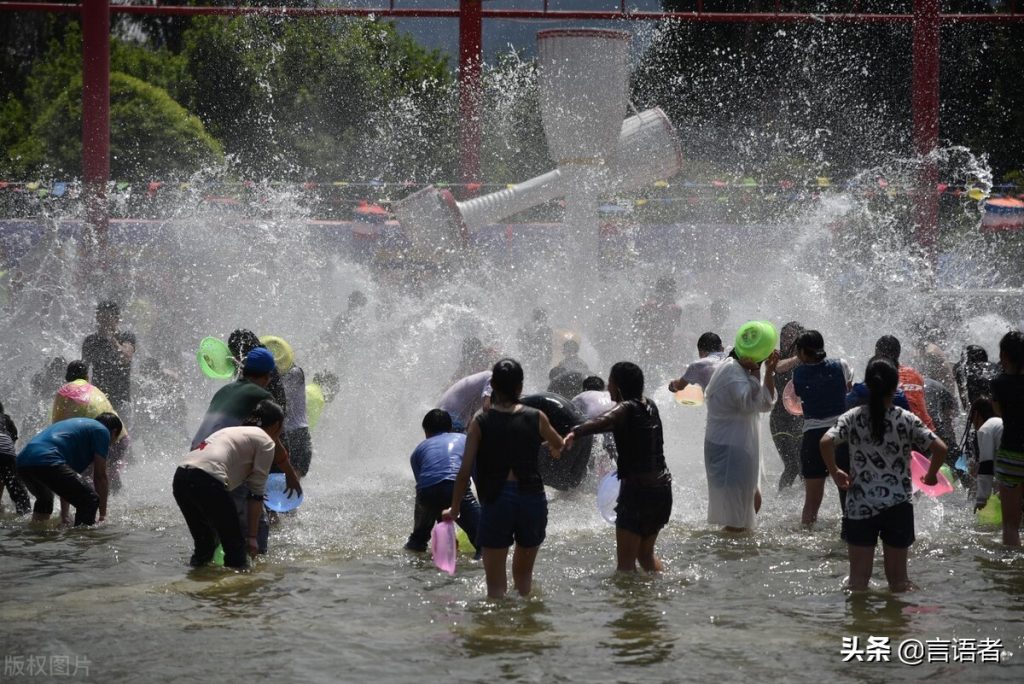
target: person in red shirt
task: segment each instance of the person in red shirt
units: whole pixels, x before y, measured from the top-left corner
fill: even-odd
[[[875,347],[875,356],[883,356],[893,361],[898,367],[899,389],[903,391],[911,410],[931,431],[935,431],[935,424],[928,412],[926,402],[926,397],[924,389],[925,383],[923,376],[913,368],[900,364],[901,344],[895,336],[885,335],[877,340]]]

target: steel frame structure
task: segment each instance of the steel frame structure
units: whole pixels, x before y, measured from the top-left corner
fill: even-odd
[[[616,11],[550,10],[549,0],[541,0],[541,9],[484,9],[483,0],[460,0],[457,8],[401,8],[392,0],[379,7],[316,7],[111,5],[109,0],[82,0],[80,4],[37,2],[0,2],[0,12],[78,13],[81,17],[83,38],[83,185],[87,189],[88,219],[102,238],[107,221],[105,193],[109,177],[109,42],[111,13],[166,16],[262,16],[296,18],[334,16],[352,16],[394,18],[451,18],[459,21],[459,51],[458,68],[460,123],[459,138],[461,183],[479,182],[480,112],[480,86],[484,19],[643,21],[673,20],[686,22],[784,24],[803,23],[911,23],[913,39],[912,100],[914,147],[918,155],[925,156],[937,147],[939,132],[940,29],[944,24],[969,23],[1024,23],[1024,14],[1013,0],[1005,12],[982,14],[942,13],[940,0],[914,0],[912,13],[879,13],[859,12],[813,13],[785,11],[777,0],[772,11],[752,12],[705,12],[704,0],[696,0],[693,12],[632,11],[623,0]],[[917,240],[926,251],[934,248],[938,233],[937,171],[934,166],[925,165],[918,196]]]

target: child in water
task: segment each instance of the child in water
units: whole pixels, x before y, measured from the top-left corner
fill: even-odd
[[[969,462],[969,470],[976,483],[974,512],[985,507],[992,493],[995,462],[1003,433],[1003,421],[1001,417],[996,416],[992,400],[987,397],[978,397],[972,404],[969,419],[974,430],[977,442],[976,459]]]
[[[538,452],[542,442],[546,442],[552,457],[560,457],[563,441],[542,412],[519,403],[524,375],[519,363],[511,359],[501,359],[492,368],[491,384],[493,391],[489,410],[477,413],[470,422],[463,459],[455,481],[450,508],[442,512],[443,520],[458,520],[472,472],[481,504],[481,512],[477,541],[482,553],[489,598],[503,598],[507,591],[506,564],[509,546],[516,544],[511,565],[514,585],[520,596],[527,596],[532,589],[533,569],[539,548],[546,535],[547,501],[538,467]]]
[[[1022,492],[1024,480],[1024,333],[1016,330],[1006,333],[1000,342],[1000,362],[1003,372],[991,382],[995,413],[1003,418],[1003,430],[994,470],[1002,506],[1002,543],[1009,546],[1020,546],[1020,528],[1022,512]]]
[[[867,590],[871,575],[878,537],[882,537],[885,574],[891,592],[901,592],[915,589],[907,574],[908,549],[915,540],[910,463],[912,450],[930,451],[932,456],[929,469],[921,482],[936,485],[938,472],[945,459],[947,447],[916,415],[893,405],[893,395],[899,382],[899,370],[891,359],[883,357],[872,360],[865,373],[869,394],[869,404],[845,412],[820,440],[821,454],[827,469],[838,487],[847,491],[845,528],[850,567],[849,588],[855,591]],[[836,465],[835,450],[836,444],[850,444],[850,469],[847,473]]]
[[[631,362],[618,362],[610,370],[608,386],[612,400],[619,403],[609,411],[574,428],[565,438],[565,448],[570,449],[575,438],[597,433],[613,432],[617,451],[618,475],[621,485],[616,508],[616,534],[617,568],[618,572],[634,572],[638,561],[642,568],[650,572],[663,570],[662,562],[656,557],[654,549],[659,532],[668,522],[672,507],[672,480],[664,458],[662,425],[657,407],[651,400],[643,396],[644,380],[642,370]]]
[[[820,440],[846,410],[845,397],[852,387],[853,374],[845,360],[827,358],[822,335],[817,330],[806,330],[797,337],[795,344],[796,352],[801,364],[793,370],[793,381],[796,394],[801,400],[803,411],[803,437],[801,449],[801,472],[805,486],[805,497],[801,520],[803,525],[811,525],[816,522],[824,494],[825,481],[828,474],[820,452]],[[845,445],[839,445],[835,451],[839,469],[849,470],[849,452]],[[846,494],[840,489],[840,504],[842,512]]]

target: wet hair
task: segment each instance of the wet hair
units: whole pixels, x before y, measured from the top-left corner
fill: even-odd
[[[324,395],[325,402],[331,402],[337,395],[340,390],[340,382],[338,376],[332,372],[328,371],[321,371],[313,374],[313,383],[319,385]]]
[[[898,369],[895,362],[891,358],[884,356],[877,356],[869,362],[865,372],[865,381],[869,391],[869,422],[873,441],[877,444],[881,444],[885,433],[886,398],[893,396],[898,384]]]
[[[72,382],[78,380],[88,380],[88,364],[82,360],[75,360],[68,363],[65,373],[65,382]]]
[[[823,361],[827,356],[824,347],[824,343],[823,338],[820,332],[816,330],[804,330],[796,339],[794,343],[795,348],[802,351],[816,361]]]
[[[604,380],[598,376],[588,376],[583,381],[582,386],[584,391],[603,391],[606,387]]]
[[[283,422],[285,415],[284,411],[280,405],[270,399],[265,399],[259,402],[259,403],[250,415],[241,423],[245,426],[253,426],[265,428],[270,427],[279,423]]]
[[[229,335],[228,342],[229,349],[233,357],[240,363],[249,352],[254,348],[263,346],[255,333],[247,329],[236,329]]]
[[[493,365],[490,383],[494,393],[507,401],[512,401],[518,399],[524,379],[523,367],[516,360],[509,358],[503,358]]]
[[[970,408],[970,417],[976,415],[980,417],[983,422],[995,416],[994,406],[992,400],[988,397],[980,397],[975,399]]]
[[[631,362],[623,361],[613,365],[610,371],[609,380],[614,381],[624,399],[628,400],[642,398],[644,386],[644,378],[643,373],[639,366]]]
[[[882,356],[888,358],[895,364],[899,364],[899,360],[901,352],[901,345],[899,341],[895,336],[889,335],[885,335],[876,340],[875,351],[875,356]]]
[[[790,321],[781,328],[779,337],[780,347],[780,354],[783,358],[787,358],[793,355],[797,338],[805,330],[801,323],[794,321]]]
[[[1017,371],[1020,372],[1024,366],[1024,334],[1019,330],[1012,330],[1004,335],[1000,341],[999,347],[1001,356],[1003,356],[1016,367]]]
[[[697,349],[699,353],[707,352],[708,353],[724,351],[723,344],[719,335],[713,332],[705,332],[698,338],[697,345]]]
[[[438,408],[428,411],[422,421],[422,427],[424,431],[428,436],[432,436],[452,431],[453,425],[451,416],[448,412]]]
[[[565,340],[562,347],[564,356],[575,355],[579,353],[580,347],[579,343],[575,340],[570,338],[570,339]]]
[[[123,424],[121,420],[116,414],[109,412],[105,412],[95,417],[95,420],[103,425],[109,431],[112,438],[123,431]]]
[[[119,317],[120,317],[120,307],[114,300],[103,300],[98,303],[96,307],[96,315],[105,314],[113,315]]]
[[[972,344],[965,347],[963,354],[963,358],[969,363],[985,363],[989,361],[986,349],[979,345]]]

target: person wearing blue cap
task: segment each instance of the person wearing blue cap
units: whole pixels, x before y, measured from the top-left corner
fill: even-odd
[[[224,428],[239,426],[251,415],[262,401],[275,399],[266,388],[276,367],[273,355],[265,347],[257,347],[249,350],[243,361],[241,377],[220,389],[213,397],[205,415],[192,441],[191,448],[194,452],[207,437]],[[287,451],[277,438],[274,463],[285,473],[288,489],[302,492],[298,476],[289,461]],[[244,528],[246,519],[248,488],[242,485],[231,491],[239,512],[240,523]],[[269,534],[269,525],[264,514],[260,522],[259,537],[261,554],[266,552]]]

